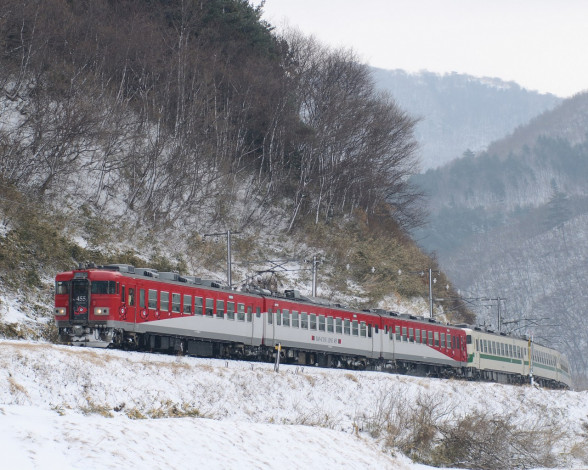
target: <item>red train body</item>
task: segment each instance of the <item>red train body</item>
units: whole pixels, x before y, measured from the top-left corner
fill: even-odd
[[[123,265],[113,265],[98,268],[82,269],[61,273],[56,276],[55,321],[63,341],[76,345],[100,347],[118,347],[156,351],[179,352],[207,357],[242,358],[272,361],[278,342],[282,347],[282,362],[333,367],[386,369],[420,375],[445,376],[467,376],[466,334],[461,328],[380,310],[367,312],[314,302],[299,296],[296,291],[286,291],[284,296],[272,295],[266,291],[246,292],[224,289],[213,282]]]

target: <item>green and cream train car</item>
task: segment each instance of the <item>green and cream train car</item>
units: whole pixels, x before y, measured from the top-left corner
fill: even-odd
[[[503,383],[528,383],[532,380],[540,385],[559,388],[571,388],[572,382],[567,358],[556,350],[549,348],[527,339],[499,334],[479,328],[464,328],[466,335],[468,363],[467,370],[467,376],[472,379],[493,381]]]

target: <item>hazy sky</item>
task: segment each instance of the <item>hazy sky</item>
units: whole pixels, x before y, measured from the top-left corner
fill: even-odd
[[[371,65],[387,69],[402,69],[412,72],[423,70],[442,73],[453,71],[478,76],[497,77],[507,81],[513,80],[526,88],[568,97],[582,90],[588,90],[588,0],[266,0],[264,18],[279,29],[285,25],[298,28],[304,33],[316,36],[321,42],[333,46],[351,47],[363,60]]]

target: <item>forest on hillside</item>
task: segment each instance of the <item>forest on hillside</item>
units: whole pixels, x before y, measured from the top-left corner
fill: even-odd
[[[329,50],[303,36],[277,37],[269,25],[260,20],[261,11],[244,0],[168,1],[32,1],[8,0],[0,5],[0,86],[9,101],[0,129],[0,172],[4,180],[30,195],[60,204],[73,199],[104,210],[114,200],[132,210],[141,221],[163,225],[177,223],[200,227],[231,217],[240,228],[262,217],[278,200],[284,202],[290,229],[306,216],[317,221],[359,210],[369,213],[385,211],[405,228],[418,223],[418,195],[405,178],[417,170],[413,132],[414,120],[396,106],[391,98],[375,90],[367,67],[357,62],[352,52]]]
[[[36,1],[6,0],[0,6],[0,207],[3,220],[0,259],[5,285],[19,279],[39,288],[43,277],[76,261],[145,263],[167,270],[199,269],[204,263],[211,273],[223,271],[224,245],[203,235],[227,229],[244,232],[234,247],[243,261],[296,252],[287,237],[298,236],[296,243],[310,245],[328,261],[323,277],[334,279],[333,288],[363,295],[374,303],[388,294],[427,295],[426,279],[400,279],[397,272],[439,268],[408,236],[408,230],[422,223],[422,195],[408,179],[419,170],[413,119],[388,95],[376,89],[369,68],[358,61],[352,51],[330,49],[294,31],[279,35],[261,18],[262,10],[245,0],[56,0]],[[285,234],[271,254],[262,236]],[[450,307],[460,319],[472,317],[458,301]],[[443,286],[450,283],[441,273]]]
[[[430,224],[413,232],[420,244],[438,255],[440,264],[450,275],[465,298],[471,298],[471,306],[477,312],[479,320],[497,329],[499,312],[504,330],[532,335],[547,344],[555,344],[568,354],[578,383],[588,383],[588,332],[582,315],[588,308],[588,302],[583,285],[588,271],[586,244],[588,229],[588,136],[585,125],[588,120],[588,92],[567,100],[553,110],[540,116],[503,139],[492,144],[487,151],[476,155],[468,151],[462,158],[443,167],[415,177],[413,181],[429,191]]]

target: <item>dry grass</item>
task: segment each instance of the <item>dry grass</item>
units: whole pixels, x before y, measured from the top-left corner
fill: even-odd
[[[16,382],[16,380],[11,376],[9,376],[8,380],[11,394],[15,396],[19,394],[21,394],[28,398],[30,398],[30,397],[27,391],[23,386]]]
[[[343,376],[349,380],[354,382],[357,383],[359,382],[358,377],[357,379],[356,375],[349,373],[347,373]]]
[[[108,405],[104,404],[98,404],[94,403],[90,396],[85,397],[87,404],[86,406],[81,406],[80,411],[85,415],[94,414],[98,414],[104,417],[113,418],[112,409]]]
[[[488,412],[473,412],[459,416],[456,408],[450,406],[441,394],[422,393],[415,399],[409,400],[390,391],[383,391],[372,414],[356,420],[359,429],[370,433],[372,437],[382,440],[385,447],[400,451],[415,461],[432,466],[478,469],[554,467],[559,463],[554,451],[557,444],[566,436],[556,420],[547,416],[541,421],[523,422],[513,414],[500,415]],[[578,458],[583,458],[579,444],[573,449]]]

